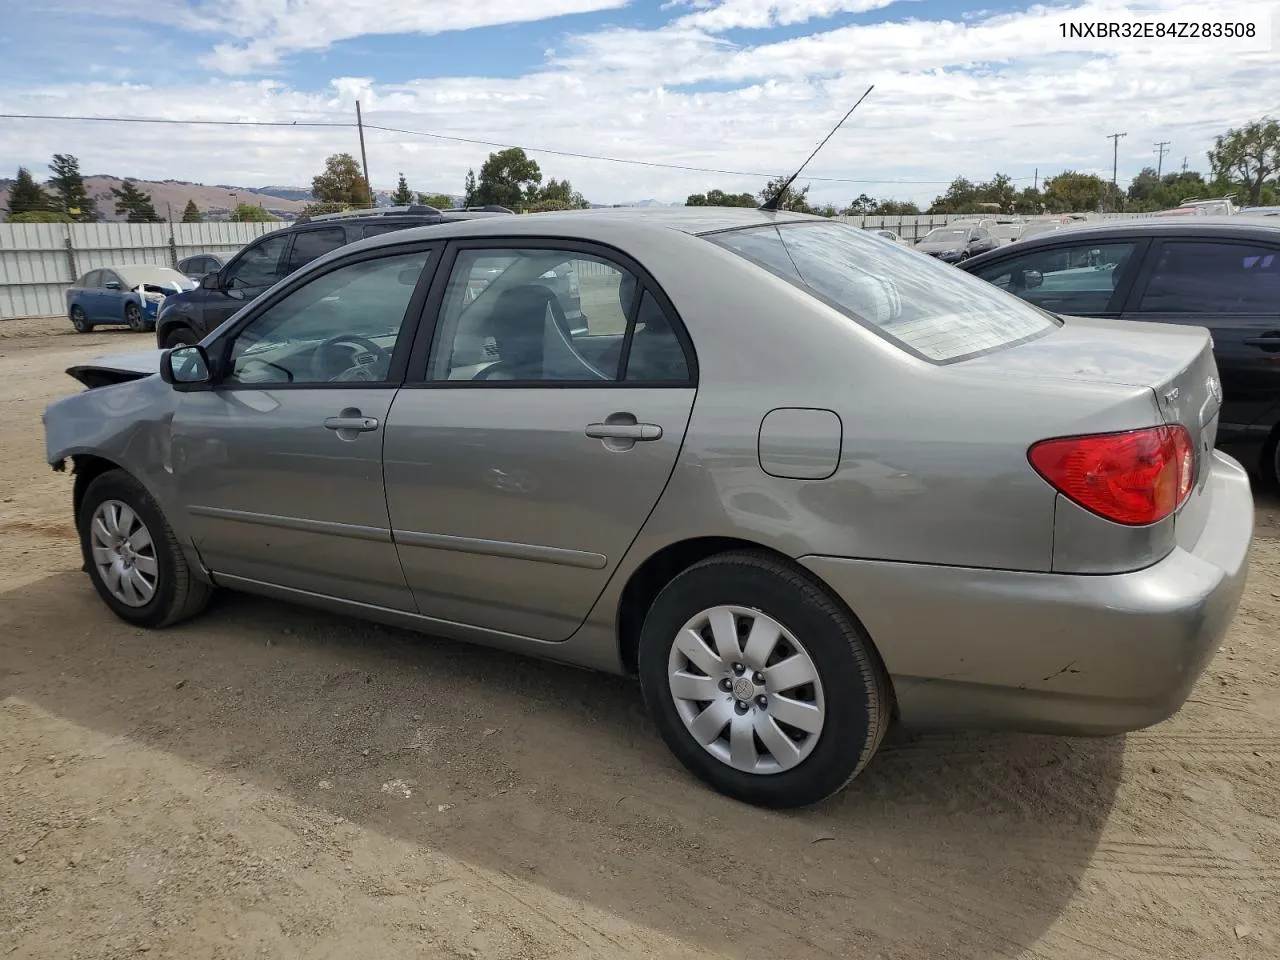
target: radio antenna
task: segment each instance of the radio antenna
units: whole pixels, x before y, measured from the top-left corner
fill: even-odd
[[[759,209],[770,211],[777,211],[781,200],[787,190],[813,158],[840,128],[874,88],[873,83],[820,143],[799,168],[770,199],[764,202]]]

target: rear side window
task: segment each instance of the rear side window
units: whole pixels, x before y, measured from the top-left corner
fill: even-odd
[[[1280,312],[1280,248],[1242,243],[1225,243],[1202,241],[1166,241],[1162,246],[1157,262],[1140,302],[1139,312],[1198,314],[1272,314]]]
[[[288,258],[286,273],[291,273],[308,263],[333,250],[344,246],[346,242],[345,230],[341,227],[302,231],[295,234],[293,245]]]
[[[742,229],[713,235],[707,238],[779,276],[914,355],[935,363],[950,363],[1043,335],[1058,326],[1052,317],[955,268],[896,244],[885,244],[844,223],[797,223]]]

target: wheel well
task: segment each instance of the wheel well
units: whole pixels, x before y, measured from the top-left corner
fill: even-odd
[[[81,503],[89,486],[98,476],[115,469],[121,469],[119,465],[107,459],[90,454],[81,454],[72,457],[74,482],[73,487],[73,517],[78,519]]]

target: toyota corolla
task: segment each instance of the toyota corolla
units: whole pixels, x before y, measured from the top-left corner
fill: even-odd
[[[1146,727],[1176,712],[1210,659],[1240,600],[1254,518],[1249,482],[1239,464],[1214,449],[1220,399],[1209,335],[1197,328],[1058,318],[951,267],[838,222],[789,213],[701,208],[544,214],[408,229],[339,248],[278,283],[198,344],[73,368],[88,388],[47,408],[47,461],[74,469],[73,502],[87,573],[108,609],[131,624],[160,628],[200,613],[215,588],[242,590],[601,670],[636,674],[662,737],[691,772],[732,797],[779,808],[813,803],[838,790],[870,761],[890,722],[1102,735]],[[572,324],[548,271],[573,271],[583,318]]]

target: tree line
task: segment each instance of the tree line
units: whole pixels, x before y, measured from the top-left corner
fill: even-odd
[[[45,186],[38,183],[27,168],[19,167],[15,180],[9,191],[7,222],[21,223],[94,222],[101,219],[96,200],[88,195],[77,157],[70,155],[54,154],[49,166],[52,175]],[[151,195],[141,190],[132,179],[124,179],[119,188],[110,188],[116,215],[125,217],[128,223],[157,223],[165,221],[156,212]],[[228,219],[235,221],[268,221],[277,219],[259,206],[240,202]],[[205,218],[194,201],[189,199],[181,215],[183,223],[200,222]]]
[[[540,166],[520,148],[510,148],[491,153],[482,165],[478,176],[473,168],[468,169],[461,194],[463,207],[500,205],[521,213],[586,208],[590,206],[581,193],[575,191],[568,179],[544,178]],[[312,179],[312,192],[315,202],[304,209],[303,216],[374,206],[375,198],[355,158],[349,153],[339,153],[326,158],[324,170]],[[444,209],[454,207],[454,199],[446,194],[413,191],[402,171],[390,200],[396,205],[422,204]]]
[[[864,193],[844,206],[811,204],[807,199],[808,187],[788,190],[779,206],[785,209],[828,216],[845,215],[909,216],[923,214],[975,213],[987,210],[1008,214],[1032,214],[1101,211],[1151,212],[1175,207],[1187,199],[1234,195],[1248,205],[1271,205],[1280,202],[1280,121],[1266,117],[1220,134],[1207,154],[1210,175],[1190,170],[1164,174],[1153,167],[1144,167],[1123,192],[1099,176],[1067,169],[1035,185],[1018,189],[1011,177],[998,172],[991,180],[975,182],[963,177],[954,178],[947,190],[923,210],[914,202],[872,198]],[[781,182],[773,179],[758,193],[736,193],[715,189],[687,197],[686,206],[756,207],[774,194]]]

